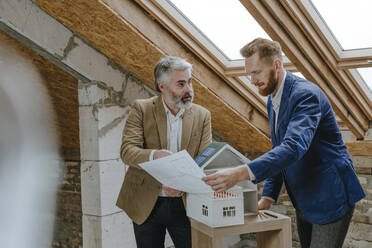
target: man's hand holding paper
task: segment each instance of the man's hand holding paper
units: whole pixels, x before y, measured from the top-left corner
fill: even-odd
[[[202,193],[213,192],[213,190],[200,179],[205,176],[205,175],[202,169],[197,165],[193,159],[187,152],[188,151],[183,150],[183,151],[151,161],[139,164],[141,168],[142,168],[160,182],[170,188],[189,193]]]

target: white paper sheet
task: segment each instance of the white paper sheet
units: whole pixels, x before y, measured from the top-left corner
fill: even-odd
[[[197,165],[193,159],[186,150],[184,150],[166,157],[143,163],[138,165],[164,185],[184,192],[191,193],[202,193],[213,192],[212,188],[208,185],[204,183],[201,179],[205,174],[201,168]]]

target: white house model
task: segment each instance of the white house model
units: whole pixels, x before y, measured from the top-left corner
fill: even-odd
[[[258,213],[257,212],[257,186],[249,181],[243,181],[226,192],[218,193],[214,192],[210,193],[196,194],[188,194],[187,197],[186,211],[188,216],[211,227],[217,227],[244,224],[244,216]],[[203,168],[206,174],[210,174],[220,169],[234,167],[248,162],[250,161],[235,149],[226,143],[218,142],[214,142],[204,150],[195,160],[201,168]]]

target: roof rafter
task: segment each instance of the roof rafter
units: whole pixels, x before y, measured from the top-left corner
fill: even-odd
[[[234,60],[226,62],[225,67],[225,75],[228,76],[234,77],[243,76],[247,75],[247,74],[245,70],[245,61],[243,60]],[[294,64],[290,62],[288,58],[284,56],[283,60],[284,64],[284,68],[292,72],[296,72],[298,71]]]

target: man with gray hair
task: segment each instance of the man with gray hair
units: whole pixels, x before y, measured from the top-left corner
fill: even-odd
[[[129,166],[117,202],[117,206],[125,211],[129,217],[133,220],[134,232],[136,239],[137,247],[143,248],[147,247],[163,248],[166,229],[168,231],[176,248],[191,248],[191,232],[190,223],[186,215],[184,204],[185,200],[185,194],[179,191],[163,185],[137,165],[140,163],[160,158],[185,149],[193,158],[211,143],[211,123],[210,112],[202,107],[192,103],[194,96],[191,77],[192,65],[185,60],[178,57],[168,56],[161,59],[157,64],[154,71],[155,81],[155,86],[160,95],[149,99],[135,101],[124,128],[121,149],[121,157],[124,163]]]

